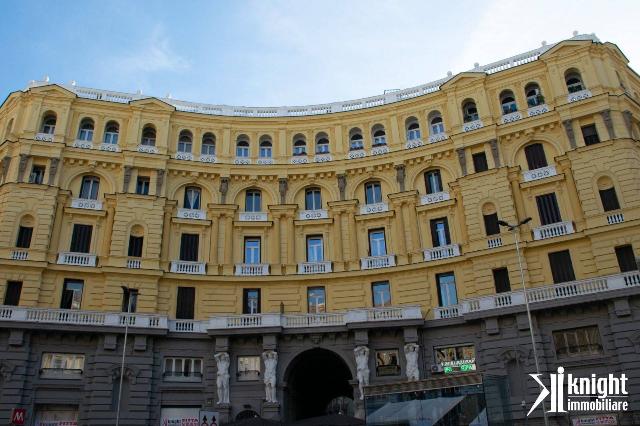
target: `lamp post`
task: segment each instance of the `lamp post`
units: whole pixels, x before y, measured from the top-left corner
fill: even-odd
[[[532,319],[525,280],[519,244],[518,232],[521,226],[526,224],[531,221],[531,217],[527,217],[515,225],[510,224],[502,220],[498,220],[498,225],[505,227],[512,232],[514,236],[519,268],[522,288],[525,304],[530,332],[536,370],[536,374],[540,374],[540,370]],[[545,426],[549,426],[545,404],[542,400],[542,406],[544,422]]]
[[[128,333],[128,326],[130,318],[132,299],[132,293],[129,287],[122,286],[123,291],[127,296],[127,310],[125,318],[124,316],[125,329],[123,346],[121,362],[121,368],[119,382],[118,398],[116,420],[115,425],[119,426],[120,411],[123,380],[125,364],[126,349]]]

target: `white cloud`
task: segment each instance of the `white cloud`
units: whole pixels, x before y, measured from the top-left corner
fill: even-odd
[[[169,39],[162,26],[156,25],[152,31],[149,37],[133,50],[125,53],[120,57],[112,58],[114,65],[125,73],[148,73],[161,71],[166,72],[186,70],[190,67],[189,61],[181,56],[172,49]]]

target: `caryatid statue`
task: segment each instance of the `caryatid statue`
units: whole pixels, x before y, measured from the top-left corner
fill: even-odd
[[[409,343],[404,345],[404,350],[406,362],[406,376],[409,381],[416,381],[420,379],[420,374],[418,362],[419,352],[419,345],[415,343]]]
[[[355,357],[357,370],[357,378],[359,387],[360,395],[360,399],[363,400],[364,398],[364,394],[363,390],[365,386],[369,385],[369,378],[370,374],[369,365],[369,351],[368,347],[364,346],[357,346],[354,350]]]
[[[264,378],[266,401],[270,403],[277,403],[276,390],[276,384],[277,364],[278,356],[277,352],[271,350],[263,352],[262,357],[265,367]]]
[[[228,352],[221,352],[214,355],[215,360],[217,365],[217,379],[216,383],[218,399],[218,404],[230,404],[229,393],[229,380],[230,376],[229,374],[230,358]]]

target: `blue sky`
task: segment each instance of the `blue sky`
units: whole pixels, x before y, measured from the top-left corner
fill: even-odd
[[[551,42],[570,37],[573,29],[583,33],[595,33],[603,41],[617,42],[636,70],[640,69],[640,47],[637,23],[640,19],[640,1],[487,1],[439,2],[419,0],[390,1],[376,0],[304,1],[300,0],[172,1],[131,1],[61,0],[55,1],[1,0],[0,7],[3,24],[0,28],[0,55],[4,60],[0,72],[0,96],[3,100],[9,92],[24,88],[29,80],[50,76],[52,82],[67,83],[74,79],[83,86],[164,96],[170,92],[175,99],[249,106],[296,105],[329,102],[376,95],[387,89],[405,88],[444,77],[449,69],[455,73],[472,68],[474,62],[487,63],[537,47],[543,39]]]

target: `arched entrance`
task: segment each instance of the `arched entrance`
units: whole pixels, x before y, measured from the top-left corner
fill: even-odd
[[[352,378],[349,368],[340,356],[329,350],[319,348],[315,348],[310,350],[303,352],[291,361],[285,373],[285,379],[287,386],[285,397],[286,405],[287,420],[291,421],[325,415],[333,400],[340,397],[353,398],[353,387],[348,383]]]

